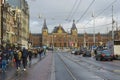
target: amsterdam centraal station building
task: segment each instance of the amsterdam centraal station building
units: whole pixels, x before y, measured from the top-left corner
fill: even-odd
[[[39,47],[44,46],[51,47],[66,48],[79,48],[84,46],[85,47],[91,47],[93,45],[102,45],[100,44],[104,45],[107,41],[111,39],[111,35],[110,33],[112,32],[110,32],[107,34],[101,34],[99,33],[95,34],[95,39],[93,38],[93,34],[85,33],[78,33],[78,31],[76,27],[75,21],[73,19],[73,23],[70,25],[72,26],[69,33],[67,32],[69,31],[64,30],[63,26],[59,25],[55,27],[54,28],[52,32],[50,33],[48,33],[48,28],[46,22],[46,21],[45,19],[43,25],[42,29],[42,33],[38,34],[35,34],[31,33],[30,35],[30,39],[32,42],[32,46],[35,47]]]

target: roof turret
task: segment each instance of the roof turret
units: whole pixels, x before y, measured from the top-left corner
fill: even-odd
[[[46,23],[46,19],[44,19],[43,29],[48,29]]]
[[[75,20],[73,20],[72,28],[70,29],[74,30],[78,28],[76,28]]]

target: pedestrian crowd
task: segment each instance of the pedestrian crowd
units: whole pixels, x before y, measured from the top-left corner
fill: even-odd
[[[21,69],[25,71],[27,67],[27,65],[29,62],[30,64],[34,55],[35,59],[39,54],[39,58],[41,59],[43,53],[45,56],[46,52],[44,48],[34,49],[34,50],[29,48],[29,49],[17,47],[16,48],[12,49],[14,48],[4,48],[0,49],[0,67],[2,71],[6,71],[7,70],[7,66],[12,63],[14,63],[16,70],[19,71]]]

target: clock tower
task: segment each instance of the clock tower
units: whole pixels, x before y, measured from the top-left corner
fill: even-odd
[[[49,37],[48,33],[48,29],[46,23],[46,19],[45,19],[43,24],[42,31],[42,46],[48,46],[48,35]]]
[[[48,29],[46,24],[46,20],[45,18],[42,29],[42,33],[43,37],[44,35],[48,35]]]
[[[73,35],[77,36],[78,33],[77,32],[76,23],[75,25],[75,20],[73,20],[73,22],[71,30],[71,35]]]
[[[71,36],[70,41],[72,44],[71,48],[72,47],[77,47],[78,38],[78,34],[75,22],[75,20],[73,20],[73,22],[71,30]]]

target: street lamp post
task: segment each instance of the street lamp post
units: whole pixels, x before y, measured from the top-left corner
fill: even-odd
[[[52,37],[52,52],[54,48],[53,47],[53,34]]]
[[[54,49],[54,37],[57,37],[55,36],[57,35],[54,36],[52,33],[52,52]]]
[[[86,33],[84,31],[84,47],[86,47]]]
[[[112,39],[114,42],[114,24],[115,22],[113,18],[113,5],[112,8]]]
[[[94,46],[96,42],[95,39],[95,17],[94,13],[92,14],[93,20],[93,40]]]

